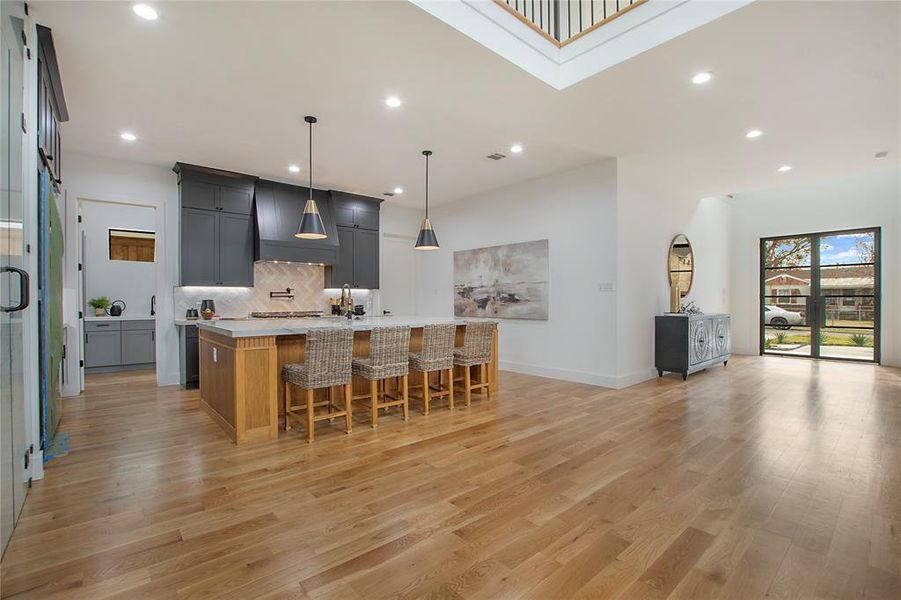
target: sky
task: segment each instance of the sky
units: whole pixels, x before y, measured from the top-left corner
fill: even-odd
[[[866,259],[860,256],[855,242],[865,240],[872,244],[872,234],[857,233],[855,234],[846,234],[830,236],[821,238],[820,251],[820,264],[844,264],[866,262]]]

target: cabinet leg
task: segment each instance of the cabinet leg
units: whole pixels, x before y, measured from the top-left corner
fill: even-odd
[[[658,369],[658,377],[662,377],[663,375],[663,370]]]
[[[684,372],[682,373],[683,381],[687,380],[688,373],[686,372]]]
[[[728,360],[725,360],[723,363],[724,367],[728,364]]]

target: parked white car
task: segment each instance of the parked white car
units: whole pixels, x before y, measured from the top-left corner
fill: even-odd
[[[792,312],[776,306],[770,305],[765,305],[765,324],[770,325],[778,329],[788,329],[793,325],[800,325],[803,321],[803,316],[799,313]]]

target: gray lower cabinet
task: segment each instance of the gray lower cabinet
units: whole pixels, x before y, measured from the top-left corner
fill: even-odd
[[[89,368],[100,367],[116,366],[121,364],[121,333],[117,327],[115,330],[98,330],[85,332],[85,367]]]
[[[146,365],[155,363],[155,322],[151,319],[145,320],[99,321],[85,321],[85,368],[116,368],[137,365]]]
[[[678,313],[655,317],[655,366],[660,377],[665,371],[681,373],[685,380],[689,374],[717,364],[726,364],[731,355],[730,314],[707,314],[691,315]]]
[[[152,330],[128,330],[122,331],[121,342],[122,352],[121,361],[123,365],[130,365],[155,362],[155,332]]]

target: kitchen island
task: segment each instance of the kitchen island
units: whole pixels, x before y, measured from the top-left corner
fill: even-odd
[[[350,320],[339,318],[315,318],[264,320],[219,320],[198,322],[200,338],[199,345],[201,406],[236,444],[249,443],[277,439],[283,409],[284,387],[281,381],[281,368],[288,363],[303,363],[306,333],[312,328],[333,327],[353,328],[354,332],[353,354],[356,358],[369,356],[369,334],[373,327],[403,325],[411,326],[410,352],[420,350],[423,327],[428,324],[453,323],[457,325],[455,346],[462,346],[466,319],[402,317],[384,317],[367,317]],[[491,362],[486,371],[491,392],[497,390],[497,330],[495,326]],[[354,376],[354,395],[368,392],[368,382]],[[329,389],[316,390],[317,400],[325,399]],[[480,383],[477,373],[473,379]]]

